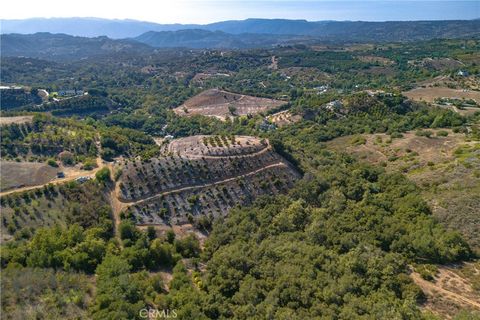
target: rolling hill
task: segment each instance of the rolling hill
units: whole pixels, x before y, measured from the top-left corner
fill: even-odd
[[[104,36],[92,38],[71,36],[66,34],[55,34],[40,32],[38,33],[25,35],[21,34],[2,34],[1,41],[2,57],[13,56],[21,56],[59,61],[90,58],[90,57],[116,53],[120,54],[129,53],[139,53],[152,51],[153,49],[147,45],[131,40],[113,40]]]

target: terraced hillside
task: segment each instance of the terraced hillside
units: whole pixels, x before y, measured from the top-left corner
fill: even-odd
[[[252,114],[257,114],[280,106],[285,104],[285,101],[251,96],[241,94],[233,93],[218,89],[209,89],[189,99],[182,105],[174,109],[175,113],[182,116],[199,115],[209,116],[224,120],[228,117],[238,116]]]
[[[219,136],[193,136],[172,141],[164,151],[164,156],[147,161],[135,160],[126,161],[122,164],[122,174],[116,186],[116,198],[120,201],[119,210],[127,210],[133,215],[137,224],[142,225],[148,224],[163,225],[191,223],[203,217],[211,218],[226,214],[229,209],[238,204],[248,204],[261,195],[282,193],[288,190],[299,176],[295,169],[284,159],[273,151],[268,141],[246,136],[231,137]]]

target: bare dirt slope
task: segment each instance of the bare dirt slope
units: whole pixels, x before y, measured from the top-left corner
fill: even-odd
[[[174,109],[175,113],[182,116],[199,115],[209,116],[224,120],[228,117],[238,116],[252,114],[257,114],[281,106],[287,102],[284,101],[266,98],[255,97],[241,94],[233,93],[218,89],[209,89],[189,99],[182,105]]]
[[[43,163],[24,162],[6,161],[0,161],[0,191],[2,191],[29,186],[39,185],[47,183],[56,177],[57,169]]]
[[[416,272],[412,272],[410,276],[426,295],[427,299],[423,305],[423,308],[444,319],[452,319],[456,314],[462,310],[469,310],[476,313],[480,317],[480,263],[467,263],[457,266],[439,266],[437,273],[432,281],[428,281],[424,279]]]

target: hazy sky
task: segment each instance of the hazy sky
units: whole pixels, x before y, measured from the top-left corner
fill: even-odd
[[[221,0],[213,1],[192,0],[188,1],[176,0],[83,0],[79,1],[57,0],[25,0],[21,1],[3,1],[1,6],[0,19],[18,19],[34,17],[92,17],[141,20],[162,23],[206,23],[225,20],[253,18],[277,18],[304,19],[312,21],[321,20],[364,20],[373,21],[396,20],[428,20],[451,19],[472,19],[480,17],[480,0],[466,1],[372,1],[312,1],[271,0],[255,1]]]

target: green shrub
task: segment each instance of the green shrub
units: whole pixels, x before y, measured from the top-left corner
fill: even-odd
[[[350,142],[353,145],[362,145],[366,144],[366,139],[365,137],[360,135],[357,135],[353,137]]]
[[[95,174],[96,180],[102,183],[106,183],[111,181],[110,174],[110,170],[107,168],[105,167],[101,169]]]
[[[85,170],[91,170],[96,167],[96,163],[95,161],[91,159],[86,159],[88,160],[85,160],[82,166],[82,169]]]
[[[433,135],[432,131],[426,130],[417,130],[415,133],[416,136],[423,136],[429,138]]]
[[[54,168],[58,167],[58,165],[56,161],[53,159],[51,158],[47,160],[47,164],[52,167],[56,167]]]

